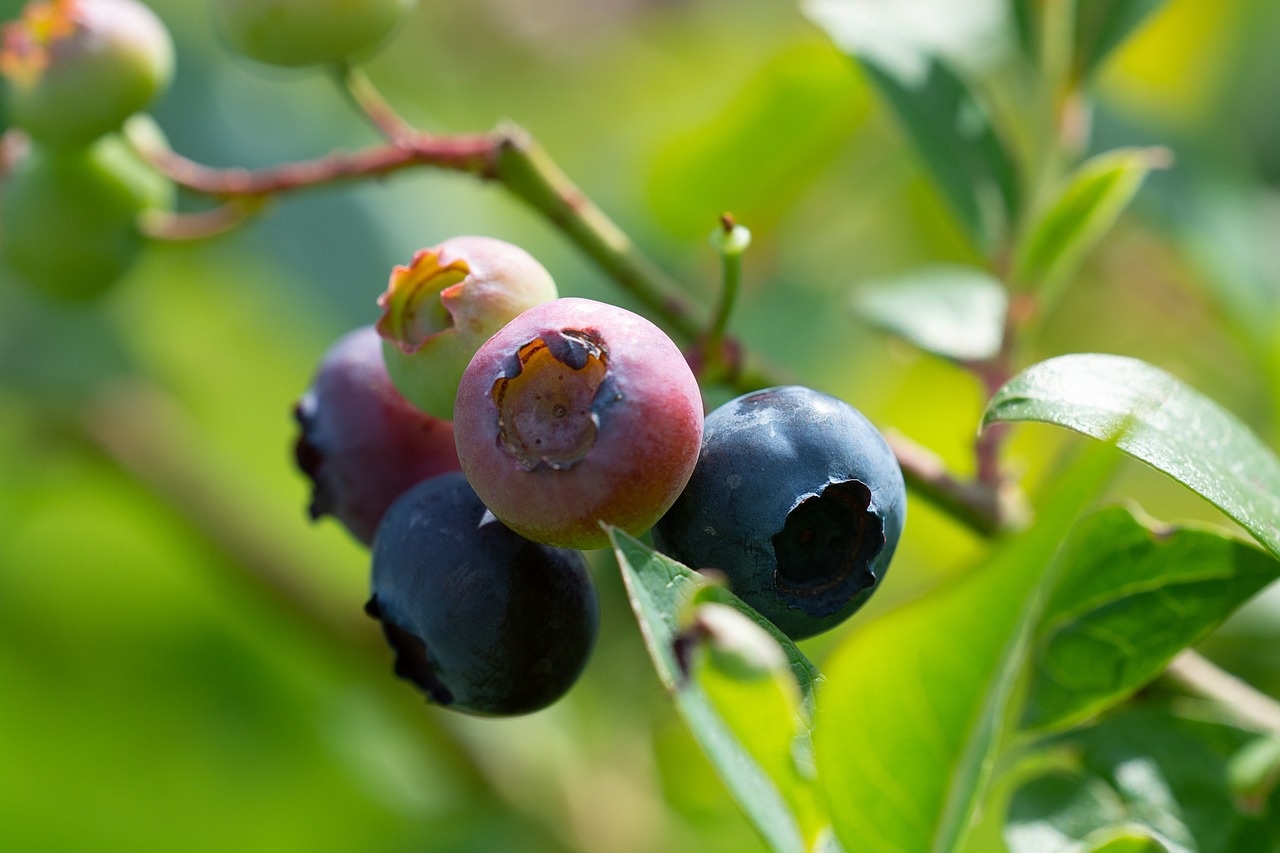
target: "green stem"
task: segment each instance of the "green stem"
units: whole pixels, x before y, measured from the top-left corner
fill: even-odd
[[[645,305],[676,337],[688,345],[698,340],[703,329],[678,293],[683,289],[635,246],[631,239],[571,182],[543,149],[523,130],[511,124],[489,134],[446,136],[423,134],[353,152],[336,152],[320,158],[259,170],[212,168],[192,161],[142,136],[129,137],[135,148],[155,169],[189,192],[225,200],[251,200],[419,167],[441,168],[499,182],[561,230],[624,290]],[[1001,500],[996,490],[984,484],[963,485],[932,465],[917,467],[913,455],[900,459],[907,484],[929,500],[947,495],[939,507],[981,534],[1005,528]],[[793,381],[747,355],[725,381],[740,393]],[[724,317],[732,306],[722,302]]]
[[[333,74],[340,90],[357,110],[369,120],[375,128],[390,142],[398,143],[413,139],[419,135],[418,131],[400,116],[372,83],[361,69],[346,62],[333,66]]]
[[[522,129],[514,125],[507,125],[497,131],[498,145],[490,177],[502,183],[512,194],[526,202],[561,230],[625,290],[640,301],[685,341],[697,338],[700,327],[676,293],[680,286],[638,249],[626,234],[577,188],[544,150]]]
[[[708,349],[717,351],[724,337],[730,315],[738,295],[741,281],[742,257],[750,242],[750,232],[736,223],[731,215],[723,214],[720,227],[712,233],[712,243],[722,260],[722,287],[720,300],[707,336]]]

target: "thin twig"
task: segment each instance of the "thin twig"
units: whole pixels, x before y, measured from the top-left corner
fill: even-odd
[[[361,69],[348,63],[342,63],[334,67],[335,77],[340,89],[354,105],[389,142],[399,144],[418,136],[418,131],[397,112],[372,83]]]
[[[1187,649],[1180,653],[1168,666],[1166,675],[1194,694],[1217,701],[1244,726],[1280,736],[1280,703],[1237,677],[1223,670],[1193,650]]]
[[[620,287],[644,304],[676,337],[688,345],[698,340],[704,328],[678,294],[683,288],[637,248],[630,238],[574,185],[549,156],[521,127],[506,125],[486,135],[438,136],[421,133],[400,141],[260,170],[218,169],[199,164],[143,138],[130,139],[152,166],[186,190],[221,199],[259,198],[366,177],[379,176],[419,166],[448,169],[499,182],[565,233],[583,252],[594,260]],[[946,473],[937,458],[911,449],[898,455],[908,485],[946,512],[985,536],[1010,527],[999,483],[962,484]],[[788,381],[755,360],[743,355],[726,381],[740,393]]]

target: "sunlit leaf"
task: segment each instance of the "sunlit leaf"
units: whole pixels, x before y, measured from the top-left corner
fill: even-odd
[[[868,89],[851,80],[846,63],[826,45],[816,41],[790,48],[769,59],[718,112],[705,117],[704,123],[677,134],[658,152],[649,189],[654,208],[661,220],[678,233],[701,236],[713,226],[722,212],[730,211],[739,220],[762,232],[773,226],[822,173],[845,141],[864,121],[869,112]]]
[[[1127,824],[1130,818],[1129,810],[1119,794],[1100,778],[1059,772],[1041,776],[1021,787],[1013,798],[1005,831],[1005,839],[1012,853],[1080,853],[1103,850],[1113,853],[1187,853],[1181,846],[1169,847],[1152,837],[1151,830]]]
[[[1069,765],[1033,779],[1019,788],[1010,802],[1005,835],[1012,853],[1046,853],[1105,850],[1110,853],[1167,849],[1176,853],[1236,853],[1276,849],[1276,820],[1239,813],[1223,783],[1227,762],[1254,735],[1233,726],[1180,717],[1161,710],[1134,710],[1118,714],[1097,725],[1054,740],[1052,748],[1070,759]],[[1144,840],[1164,847],[1142,846]]]
[[[1014,164],[990,121],[988,113],[958,68],[965,64],[980,64],[977,55],[1001,43],[1008,28],[1003,5],[985,0],[965,4],[941,3],[936,0],[811,0],[804,5],[805,13],[827,32],[840,49],[856,60],[896,115],[904,131],[918,151],[935,182],[978,248],[990,252],[999,242],[1018,209],[1019,192]]]
[[[973,267],[940,265],[913,270],[894,279],[872,282],[858,289],[853,298],[854,311],[872,325],[902,337],[927,352],[960,361],[979,361],[995,356],[1001,347],[1008,301],[1004,286],[987,272]]]
[[[1032,650],[1033,673],[1022,724],[1029,728],[1063,727],[1080,721],[1127,696],[1160,673],[1179,651],[1203,638],[1229,614],[1280,575],[1280,562],[1249,544],[1205,530],[1185,528],[1148,529],[1127,510],[1115,506],[1081,519],[1064,544],[1058,558],[1061,569],[1041,615]]]
[[[1015,279],[1025,284],[1051,286],[1068,277],[1078,262],[1112,226],[1138,190],[1149,171],[1168,157],[1159,149],[1128,148],[1105,152],[1085,162],[1069,177],[1063,190],[1035,222],[1029,233],[1020,243],[1020,250],[1015,262]]]
[[[990,559],[955,582],[873,621],[850,636],[829,658],[814,737],[819,779],[839,838],[850,851],[951,851],[963,841],[985,788],[1001,722],[1025,647],[1027,605],[1066,530],[1095,492],[1116,454],[1098,447],[1058,477],[1052,495],[1043,502],[1033,527],[1002,545]]]
[[[1056,424],[1117,445],[1123,451],[1165,473],[1211,502],[1252,534],[1272,554],[1280,557],[1280,460],[1234,415],[1166,372],[1137,359],[1111,355],[1079,354],[1057,357],[1030,367],[999,390],[988,405],[982,423],[1034,421]]]
[[[818,810],[811,779],[797,763],[795,753],[808,747],[804,723],[812,712],[815,685],[821,676],[801,652],[769,623],[726,590],[712,586],[694,571],[656,552],[617,529],[609,531],[631,602],[660,681],[672,694],[679,713],[736,800],[774,851],[807,851],[827,823]],[[674,649],[681,630],[680,616],[695,598],[729,604],[751,617],[781,645],[800,690],[802,715],[798,718],[768,685],[732,685],[712,674],[705,678],[685,679]],[[752,705],[749,693],[767,700]],[[711,685],[724,705],[714,699],[707,687]]]

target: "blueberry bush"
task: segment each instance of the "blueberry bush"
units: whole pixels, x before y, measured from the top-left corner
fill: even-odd
[[[0,161],[0,742],[0,836],[12,850],[416,850],[1120,853],[1265,853],[1280,846],[1280,250],[1280,126],[1274,121],[1280,12],[1267,0],[817,0],[416,3],[295,0],[4,0]]]

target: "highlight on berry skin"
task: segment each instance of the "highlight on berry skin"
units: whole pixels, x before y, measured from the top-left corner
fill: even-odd
[[[905,486],[898,462],[880,433],[862,414],[841,400],[802,386],[780,386],[741,396],[708,414],[699,462],[684,492],[653,530],[657,549],[695,569],[712,568],[724,574],[735,593],[795,640],[833,629],[866,603],[882,583],[902,531],[906,512]]]
[[[702,402],[698,384],[678,347],[649,320],[616,306],[580,298],[562,298],[525,311],[479,348],[462,377],[454,410],[459,460],[475,490],[503,523],[532,540],[562,547],[603,548],[609,544],[601,522],[637,535],[645,533],[680,494],[696,463],[702,432]]]
[[[376,327],[383,340],[383,352],[389,374],[399,391],[420,410],[446,420],[451,419],[459,379],[477,348],[501,327],[527,309],[557,297],[556,285],[550,274],[536,259],[515,245],[494,238],[467,236],[451,238],[434,247],[417,251],[409,264],[393,268],[387,288],[377,301],[383,312]]]

